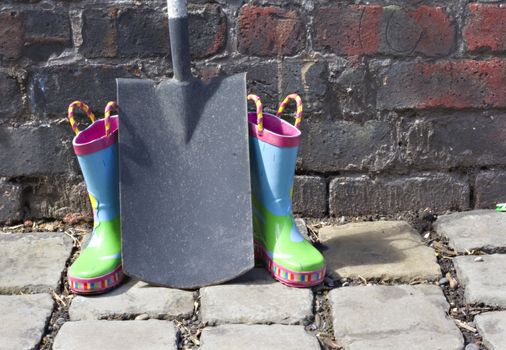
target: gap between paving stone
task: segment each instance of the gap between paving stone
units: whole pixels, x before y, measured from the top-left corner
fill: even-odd
[[[67,272],[70,265],[74,262],[77,257],[79,252],[79,248],[83,243],[88,235],[83,238],[81,235],[74,235],[73,230],[70,230],[69,234],[73,239],[73,247],[71,253],[65,263],[65,267],[61,273],[59,288],[53,292],[53,298],[55,301],[55,307],[51,315],[51,317],[47,326],[45,334],[41,341],[39,350],[52,350],[54,339],[62,325],[69,320],[68,310],[74,296],[69,290],[67,282]]]

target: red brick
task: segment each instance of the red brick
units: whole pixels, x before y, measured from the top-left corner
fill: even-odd
[[[336,7],[320,8],[316,13],[314,22],[315,24],[316,35],[315,44],[317,49],[324,50],[329,50],[340,55],[361,55],[374,54],[378,52],[380,47],[380,34],[379,32],[383,8],[375,5],[367,6],[355,5],[344,7]]]
[[[297,11],[293,10],[287,10],[275,7],[263,7],[246,5],[241,8],[238,23],[238,32],[239,50],[241,53],[259,56],[294,55],[304,49],[305,45],[305,28],[304,23]]]
[[[484,51],[501,52],[506,51],[506,8],[505,4],[479,4],[473,3],[468,6],[470,16],[467,24],[464,29],[463,34],[465,42],[469,51],[474,52]]]
[[[506,106],[506,61],[499,59],[493,59],[484,61],[467,60],[455,61],[443,61],[436,63],[398,63],[390,67],[384,75],[378,77],[379,88],[377,96],[378,109],[409,109],[450,108],[458,109],[471,108],[500,108]]]
[[[455,48],[455,28],[449,17],[446,15],[441,7],[436,7],[421,6],[417,10],[409,12],[409,16],[413,19],[421,31],[420,37],[414,51],[427,56],[436,56],[449,54]]]
[[[2,12],[0,15],[0,56],[2,56],[11,59],[15,59],[20,57],[23,47],[23,42],[24,32],[22,19],[19,13],[15,12]]]
[[[378,5],[353,5],[342,7],[337,6],[318,9],[315,18],[316,34],[315,45],[318,50],[328,50],[340,55],[369,55],[380,54],[402,56],[420,54],[431,57],[445,55],[451,52],[455,46],[455,29],[453,24],[441,7],[421,6],[414,10],[407,10],[396,6],[382,7]]]

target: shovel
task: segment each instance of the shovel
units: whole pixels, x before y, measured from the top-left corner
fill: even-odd
[[[120,168],[120,192],[123,268],[127,275],[158,285],[187,289],[225,282],[245,273],[254,266],[251,193],[248,146],[246,83],[246,73],[225,77],[217,77],[205,83],[191,75],[189,38],[186,0],[168,0],[169,28],[174,78],[157,83],[151,80],[117,79],[118,104],[120,108],[119,164]]]

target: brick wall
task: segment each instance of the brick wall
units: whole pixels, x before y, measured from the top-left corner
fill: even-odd
[[[428,208],[438,211],[493,207],[495,202],[506,198],[506,1],[417,0],[353,1],[297,0],[217,1],[194,1],[191,5],[190,24],[194,70],[201,76],[247,71],[249,91],[260,95],[271,110],[288,93],[297,92],[303,96],[306,111],[302,125],[304,136],[299,159],[294,197],[296,211],[303,215],[315,217],[398,212]],[[75,212],[89,213],[85,189],[71,146],[72,132],[65,118],[66,106],[78,97],[100,110],[115,96],[115,77],[162,78],[172,76],[164,1],[113,0],[3,0],[0,7],[0,221],[45,217],[60,218]]]

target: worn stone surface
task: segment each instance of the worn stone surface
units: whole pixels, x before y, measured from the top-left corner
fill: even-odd
[[[477,304],[482,303],[486,305],[495,306],[506,307],[506,275],[501,273],[506,265],[506,255],[496,254],[491,255],[486,255],[480,256],[484,261],[475,261],[476,256],[460,256],[453,258],[458,280],[464,288],[464,298],[467,304]]]
[[[350,215],[361,215],[381,213],[386,214],[409,211],[416,211],[421,209],[430,208],[437,212],[452,209],[460,210],[469,208],[469,185],[463,177],[440,173],[423,173],[418,176],[394,177],[381,177],[373,178],[365,175],[357,176],[338,177],[331,180],[330,185],[330,212],[333,216]]]
[[[26,217],[31,218],[54,218],[61,219],[70,213],[76,213],[82,215],[90,220],[93,219],[92,209],[90,203],[86,186],[81,176],[61,174],[63,175],[40,176],[24,182],[23,189],[24,199],[30,203],[26,213]]]
[[[452,320],[446,317],[448,305],[441,290],[435,286],[402,286],[362,286],[341,288],[332,290],[329,294],[329,299],[331,303],[335,338],[344,344],[346,349],[356,350],[383,349],[431,349],[462,350],[464,343],[462,335]]]
[[[440,216],[434,224],[434,228],[438,234],[448,238],[450,247],[454,248],[459,252],[463,252],[474,249],[492,249],[500,247],[506,247],[506,227],[504,224],[505,217],[504,213],[496,212],[493,210],[475,210],[473,211],[449,214]]]
[[[404,221],[379,221],[375,222],[352,223],[340,226],[327,226],[320,229],[319,233],[321,242],[325,248],[324,253],[328,271],[334,271],[338,276],[355,278],[361,276],[367,279],[397,280],[408,282],[415,279],[434,280],[440,278],[441,274],[433,249],[425,246],[417,232]]]
[[[71,320],[85,320],[102,319],[111,316],[129,316],[143,314],[148,314],[151,318],[166,317],[173,317],[191,314],[193,310],[193,292],[152,286],[142,282],[131,280],[120,287],[104,295],[89,297],[78,296],[73,299],[69,312]]]
[[[293,204],[293,209],[295,213],[299,213],[302,215],[312,217],[323,217],[327,212],[327,187],[326,180],[323,178],[315,176],[296,176],[294,181]]]
[[[63,325],[56,336],[53,348],[55,350],[85,350],[106,348],[112,350],[137,349],[156,350],[177,350],[177,336],[176,329],[173,323],[168,321],[152,320],[147,321],[88,321],[68,322]]]
[[[317,50],[330,51],[339,55],[365,55],[382,54],[400,56],[406,56],[419,54],[427,56],[439,56],[449,54],[455,48],[455,27],[442,7],[421,6],[415,9],[408,9],[398,6],[391,6],[385,7],[378,5],[357,5],[322,7],[317,10],[315,16],[315,42]]]
[[[476,327],[483,338],[483,342],[488,350],[500,350],[506,348],[506,311],[498,311],[496,312],[488,312],[477,315],[474,320]]]
[[[202,333],[201,339],[201,350],[255,350],[259,349],[266,350],[319,350],[320,348],[318,341],[315,337],[306,333],[303,326],[271,325],[221,325],[221,326],[205,328]]]
[[[208,322],[212,324],[231,323],[241,323],[250,324],[265,323],[298,324],[312,315],[312,306],[313,296],[310,289],[298,289],[285,286],[270,277],[265,269],[257,268],[240,278],[227,284],[209,287],[201,288],[200,292],[201,298],[201,317],[203,322]]]
[[[500,164],[506,164],[506,155],[503,148],[498,145],[498,140],[506,138],[506,129],[502,127],[505,114],[486,113],[480,114],[471,112],[449,113],[434,114],[433,112],[423,112],[420,117],[404,124],[402,141],[406,144],[405,157],[411,167],[415,167],[449,169],[457,167],[488,166],[494,166]]]
[[[2,97],[0,100],[0,122],[5,119],[14,118],[18,116],[22,108],[21,91],[19,86],[15,79],[7,74],[0,72],[0,93]],[[2,20],[0,14],[0,22]]]
[[[8,183],[0,181],[0,222],[4,222],[10,220],[14,221],[21,220],[23,216],[22,203],[22,190],[20,185],[11,183]]]
[[[70,103],[78,97],[92,107],[94,111],[101,113],[107,102],[116,99],[116,78],[135,78],[135,66],[89,65],[83,67],[67,66],[52,66],[36,69],[30,76],[28,83],[28,97],[31,107],[32,112],[41,117],[56,116],[61,117],[62,113],[65,113]],[[68,125],[65,126],[68,131]],[[87,119],[85,124],[88,125]]]
[[[37,8],[23,11],[23,25],[25,30],[23,55],[37,61],[45,61],[53,55],[59,55],[63,50],[72,46],[71,33],[71,26],[68,11],[62,10],[58,8],[48,9],[43,9]]]
[[[67,125],[44,125],[46,126],[13,128],[9,127],[0,129],[0,133],[2,140],[0,143],[0,176],[12,177],[17,176],[42,175],[47,174],[68,172],[75,157],[72,153],[72,136]]]
[[[22,15],[16,11],[2,11],[0,14],[0,21],[2,24],[2,29],[0,32],[0,56],[10,59],[14,59],[19,58],[22,52],[24,33]]]
[[[43,335],[53,309],[54,302],[49,294],[35,294],[33,295],[13,295],[9,296],[5,295],[0,295],[0,323],[2,326],[0,328],[1,350],[36,349]]]
[[[377,171],[383,171],[395,165],[395,149],[396,145],[394,127],[390,122],[383,120],[369,120],[363,123],[343,120],[326,120],[312,120],[301,125],[303,135],[300,154],[301,158],[301,169],[320,172],[349,171],[362,171],[366,170]]]
[[[476,208],[490,209],[494,209],[497,203],[504,203],[506,200],[506,172],[502,171],[485,171],[480,173],[476,176],[475,185],[475,204]]]
[[[305,38],[304,23],[298,11],[294,10],[287,10],[276,7],[265,7],[246,5],[241,8],[238,20],[238,50],[242,53],[258,56],[269,56],[284,55],[291,56],[295,54],[305,47]]]
[[[0,265],[2,269],[0,273],[0,292],[7,293],[22,291],[43,292],[56,290],[60,282],[61,275],[72,248],[72,239],[63,233],[20,233],[18,234],[0,234]]]
[[[506,51],[506,7],[502,4],[483,4],[473,3],[468,5],[469,18],[463,32],[463,36],[468,50],[475,52],[491,51],[494,52],[502,52]]]
[[[506,106],[506,92],[499,89],[506,84],[504,72],[506,68],[506,60],[497,58],[486,60],[462,60],[454,61],[448,60],[435,63],[415,62],[397,63],[393,65],[383,74],[378,75],[379,88],[377,94],[377,108],[389,110],[442,108],[454,109],[473,108],[500,108]]]

